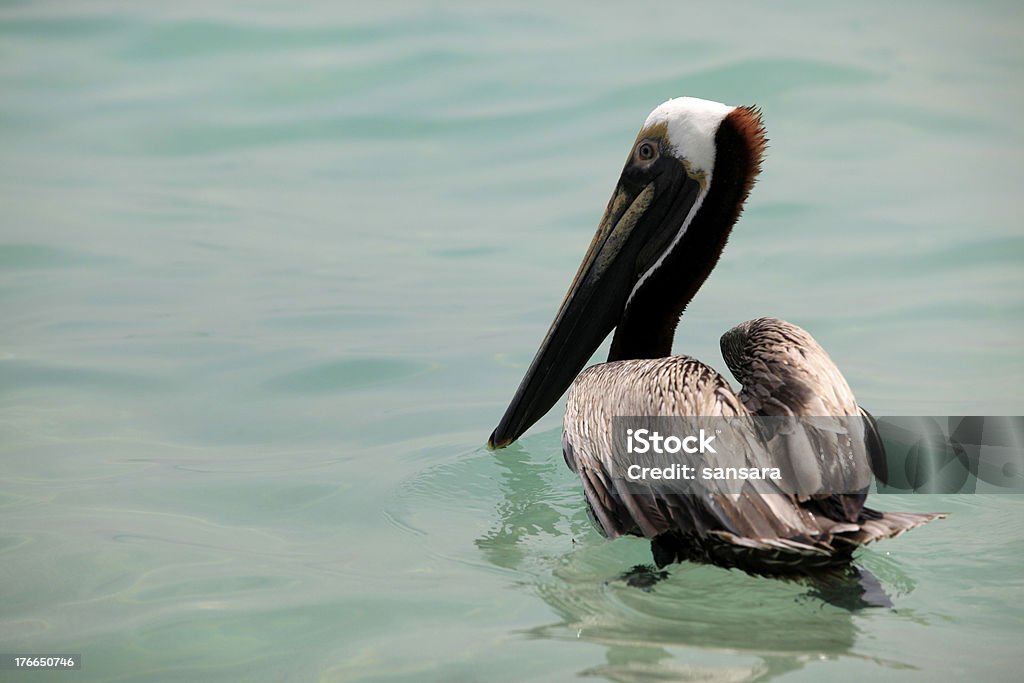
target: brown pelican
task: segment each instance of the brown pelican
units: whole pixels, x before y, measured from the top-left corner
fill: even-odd
[[[816,468],[858,482],[856,490],[814,495],[781,492],[762,495],[749,488],[733,493],[677,494],[653,491],[640,495],[612,474],[620,463],[612,446],[611,423],[613,416],[864,416],[844,377],[820,345],[802,328],[770,317],[739,324],[721,338],[726,365],[743,386],[738,395],[721,374],[691,357],[670,355],[678,319],[716,264],[759,171],[766,142],[759,110],[684,97],[665,102],[651,113],[637,137],[593,241],[533,361],[488,444],[493,450],[515,441],[569,389],[563,431],[563,453],[568,466],[580,475],[592,518],[606,537],[633,535],[649,538],[657,566],[690,559],[774,575],[845,564],[857,546],[894,535],[944,515],[878,512],[864,506],[871,469],[868,459],[841,460],[835,450],[813,435],[810,475],[817,476]],[[875,457],[884,452],[868,415],[851,433],[861,452]],[[769,465],[794,455],[783,440],[752,456]],[[608,362],[581,371],[587,360],[614,328]]]

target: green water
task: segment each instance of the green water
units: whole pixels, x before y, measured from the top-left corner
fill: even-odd
[[[878,414],[1024,414],[1024,241],[1020,205],[1024,55],[1024,13],[1017,3],[468,3],[117,3],[84,1],[0,5],[0,652],[82,653],[80,672],[0,673],[0,679],[69,681],[569,681],[581,676],[613,681],[874,680],[1015,679],[1023,663],[1024,500],[1013,496],[879,496],[883,509],[952,511],[951,518],[864,551],[859,559],[891,593],[896,608],[849,612],[822,602],[802,587],[708,567],[681,565],[650,594],[611,579],[650,556],[642,540],[603,541],[588,523],[579,485],[561,461],[558,408],[516,445],[495,455],[483,449],[589,242],[635,134],[650,108],[682,93],[763,108],[771,145],[763,174],[720,264],[686,315],[675,347],[724,370],[716,339],[735,322],[762,315],[781,316],[807,327],[833,355],[863,404]]]

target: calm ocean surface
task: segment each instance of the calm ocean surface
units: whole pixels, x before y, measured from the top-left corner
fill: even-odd
[[[1024,12],[1019,3],[653,3],[78,2],[0,3],[0,652],[81,653],[81,672],[0,673],[0,681],[571,681],[759,681],[1016,679],[1024,662],[1024,498],[1012,496],[877,496],[882,509],[951,511],[951,518],[862,551],[860,559],[893,597],[896,608],[847,612],[808,594],[807,587],[685,564],[649,594],[612,579],[651,556],[644,540],[603,541],[589,525],[578,480],[561,462],[559,407],[516,445],[493,455],[483,448],[544,332],[588,244],[637,130],[654,105],[682,94],[762,107],[771,143],[764,171],[717,270],[687,311],[675,347],[724,370],[717,337],[738,321],[772,314],[803,325],[830,351],[864,405],[877,414],[1024,414],[1024,230],[1021,204],[1024,92]]]

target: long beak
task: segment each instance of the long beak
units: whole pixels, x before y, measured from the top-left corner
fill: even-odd
[[[640,276],[652,243],[664,242],[665,236],[678,230],[680,222],[675,222],[674,228],[666,230],[665,224],[676,219],[660,199],[670,187],[679,190],[680,179],[660,178],[645,185],[621,181],[611,199],[594,238],[553,322],[507,410],[487,443],[490,449],[503,448],[518,438],[557,402],[602,342],[620,321],[629,295]],[[696,195],[695,182],[681,183],[691,188],[685,203],[687,211]]]

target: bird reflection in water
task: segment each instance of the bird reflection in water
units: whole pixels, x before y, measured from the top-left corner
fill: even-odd
[[[876,553],[869,556],[883,581],[855,563],[847,576],[779,580],[697,563],[677,564],[661,571],[638,562],[649,552],[643,539],[626,539],[610,544],[593,529],[578,496],[578,483],[557,458],[558,431],[554,429],[492,455],[500,475],[495,524],[476,540],[476,545],[491,564],[512,571],[556,613],[557,621],[528,629],[527,637],[603,644],[606,662],[578,673],[615,681],[662,680],[768,680],[818,661],[848,657],[866,659],[888,668],[908,668],[902,662],[865,657],[856,653],[857,619],[866,607],[892,607],[886,588],[898,595],[909,592],[913,586],[895,563]],[[749,664],[737,666],[736,654],[750,656]]]

